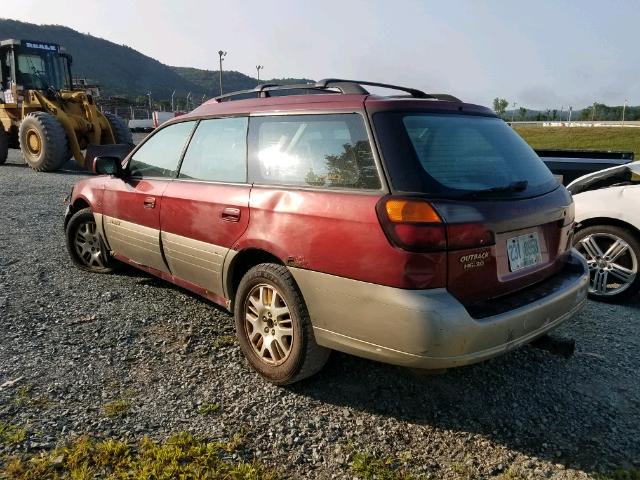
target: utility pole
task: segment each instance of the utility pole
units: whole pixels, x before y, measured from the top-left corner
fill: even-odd
[[[625,112],[628,101],[629,100],[625,99],[622,112],[622,121],[621,125],[624,126],[625,118]]]
[[[260,81],[260,70],[264,68],[264,66],[262,65],[256,65],[257,75],[258,84]]]
[[[188,92],[186,99],[186,108],[187,112],[190,111],[189,108],[190,104],[191,92]]]
[[[219,50],[218,52],[219,58],[219,77],[220,95],[224,94],[223,93],[222,69],[222,66],[223,58],[227,55],[226,51]]]
[[[515,112],[517,106],[517,102],[514,102],[513,104],[512,117],[511,121],[513,124],[514,120]]]
[[[593,103],[592,118],[592,122],[596,121],[595,120],[596,106],[596,102]]]
[[[149,115],[151,115],[152,109],[153,111],[152,102],[151,91],[150,91],[147,93],[149,105]]]
[[[175,112],[174,103],[175,90],[172,92],[171,99],[171,111],[174,112]]]
[[[569,113],[568,116],[568,121],[570,127],[572,112],[572,108],[574,107],[570,106],[568,108]]]

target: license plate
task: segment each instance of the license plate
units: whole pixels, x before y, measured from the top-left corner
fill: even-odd
[[[541,257],[538,233],[534,232],[523,235],[507,239],[507,250],[508,254],[510,271],[514,272],[537,264],[541,262]]]

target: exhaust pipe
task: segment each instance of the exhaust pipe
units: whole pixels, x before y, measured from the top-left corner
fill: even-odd
[[[571,339],[547,335],[543,335],[531,343],[531,346],[538,349],[545,350],[555,355],[558,355],[567,359],[571,357],[575,352],[575,339]]]

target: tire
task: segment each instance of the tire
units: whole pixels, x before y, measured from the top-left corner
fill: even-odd
[[[595,300],[607,302],[617,302],[636,294],[640,289],[640,241],[637,235],[625,228],[609,225],[596,225],[579,230],[574,237],[574,246],[588,261],[591,278],[589,288],[589,297]]]
[[[109,113],[103,113],[110,125],[113,133],[116,144],[132,144],[133,142],[132,135],[130,130],[124,121],[119,117],[113,114]]]
[[[68,222],[66,229],[66,244],[68,252],[74,265],[82,270],[95,273],[111,273],[114,269],[114,259],[110,257],[104,242],[97,232],[95,220],[94,216],[90,208],[85,208],[75,213]]]
[[[53,115],[46,112],[36,112],[28,115],[23,119],[19,129],[19,139],[21,151],[26,162],[31,168],[37,171],[55,171],[68,161],[70,157],[67,136],[61,124]]]
[[[237,291],[234,311],[236,331],[240,346],[251,367],[269,381],[277,385],[284,385],[294,383],[310,376],[322,369],[329,357],[330,350],[320,346],[316,343],[310,318],[302,295],[290,272],[282,265],[264,263],[251,268],[242,279]],[[269,340],[269,348],[265,348],[265,340]],[[281,313],[274,312],[278,308]],[[263,335],[267,328],[267,336]]]
[[[9,141],[9,137],[0,124],[0,165],[5,163],[8,157]]]

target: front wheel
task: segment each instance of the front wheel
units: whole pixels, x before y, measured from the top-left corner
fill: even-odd
[[[113,271],[113,264],[114,260],[110,257],[105,245],[97,230],[97,227],[94,216],[90,208],[85,208],[75,213],[68,222],[66,230],[66,243],[69,254],[73,263],[79,268],[86,271],[97,273],[109,273]]]
[[[19,127],[19,139],[21,151],[26,162],[31,168],[37,171],[54,171],[59,169],[70,157],[68,142],[64,128],[55,116],[46,112],[33,112],[26,116]]]
[[[577,232],[574,239],[574,246],[586,259],[589,267],[590,275],[589,296],[596,300],[612,302],[618,301],[637,293],[640,288],[640,277],[638,273],[640,254],[640,243],[635,235],[630,231],[624,228],[608,225],[597,225],[585,228]]]
[[[291,274],[285,266],[273,264],[260,264],[249,270],[241,281],[237,291],[234,314],[237,334],[240,346],[251,367],[268,380],[275,384],[282,385],[294,383],[318,372],[325,364],[329,356],[330,350],[320,346],[315,341],[311,321],[302,295]]]

